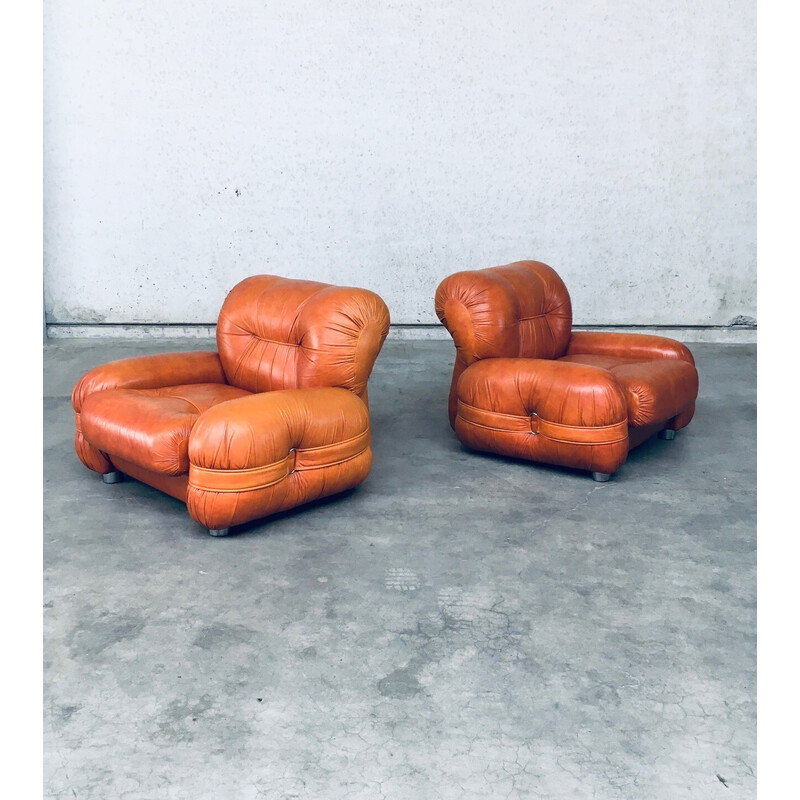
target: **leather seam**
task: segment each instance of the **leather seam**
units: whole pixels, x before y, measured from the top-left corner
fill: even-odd
[[[345,457],[336,461],[312,466],[302,467],[299,469],[295,470],[296,472],[305,471],[310,471],[339,465],[346,462],[354,459],[366,452],[369,448],[369,445],[362,450],[350,456]]]
[[[346,439],[329,444],[306,448],[294,448],[298,453],[313,452],[349,443],[363,437],[370,432],[367,430]]]
[[[601,431],[605,429],[614,428],[618,427],[629,420],[626,418],[617,422],[599,426],[589,425],[572,425],[550,421],[540,417],[546,424],[555,425],[560,427],[578,430],[586,430]]]
[[[273,481],[255,486],[240,488],[213,488],[199,485],[189,480],[189,487],[202,491],[227,494],[242,493],[269,488],[281,482],[293,474],[336,466],[354,459],[362,455],[370,449],[367,445],[362,451],[334,462],[313,466],[297,468]],[[194,470],[201,470],[210,474],[241,474],[266,468],[265,467],[253,468],[246,470],[236,470],[214,469],[195,467]],[[282,462],[272,462],[277,465]],[[274,465],[265,465],[269,467]]]
[[[627,421],[627,418],[614,423],[599,426],[589,425],[571,425],[564,423],[556,422],[542,417],[535,412],[525,415],[519,415],[502,412],[497,412],[479,408],[460,400],[457,402],[466,407],[484,413],[489,413],[493,415],[506,417],[517,420],[529,420],[533,415],[537,417],[546,424],[557,425],[561,427],[569,428],[579,430],[585,430],[589,429],[599,431],[603,429],[617,427]],[[504,430],[497,428],[492,428],[498,430]]]
[[[558,443],[571,445],[572,446],[602,446],[616,444],[626,441],[628,437],[623,437],[618,439],[593,442],[581,442],[565,439],[560,439],[544,434],[538,434],[545,438]]]
[[[271,463],[255,467],[234,469],[205,467],[194,464],[192,466],[195,470],[199,470],[211,472],[223,472],[227,474],[240,474],[244,475],[264,470],[276,464],[280,463],[288,458],[288,453],[285,458]],[[366,435],[369,431],[365,431],[352,437],[336,442],[311,448],[291,448],[289,452],[301,453],[314,452],[346,444],[356,440]]]
[[[271,339],[259,335],[253,331],[244,327],[238,322],[232,319],[229,314],[225,314],[225,319],[227,323],[237,328],[240,333],[228,332],[224,335],[245,336],[249,336],[261,341],[278,345],[283,345],[293,347],[301,347],[301,343],[295,343]],[[220,320],[222,315],[221,313]]]
[[[491,411],[477,407],[459,399],[458,403],[468,408],[484,413],[489,413],[498,416],[508,417],[514,419],[529,419],[531,415],[520,415],[501,412]],[[500,431],[504,429],[496,429]]]
[[[580,442],[564,439],[560,439],[544,434],[532,431],[503,429],[485,425],[466,419],[459,415],[457,417],[461,422],[488,430],[509,434],[521,435],[540,436],[551,441],[572,446],[596,446],[616,444],[627,440],[627,436],[614,440],[594,442]],[[520,420],[524,417],[518,417]]]
[[[457,414],[457,419],[464,423],[489,430],[505,433],[531,435],[531,436],[540,435],[530,430],[513,430],[505,428],[501,428],[485,425],[465,418],[459,414]],[[523,417],[513,417],[517,419],[526,419]]]
[[[298,348],[302,347],[301,343],[288,342],[266,338],[246,329],[242,328],[243,333],[238,335],[246,335],[263,342]]]
[[[528,420],[532,417],[537,417],[546,424],[557,425],[561,427],[569,428],[579,430],[601,430],[605,428],[610,428],[617,427],[627,421],[627,417],[622,420],[604,425],[572,425],[546,419],[535,412],[525,415],[520,415],[483,409],[467,403],[459,399],[458,402],[465,407],[484,413],[489,413],[496,416],[508,417],[512,419]]]
[[[193,464],[190,465],[194,471],[200,471],[204,473],[215,474],[221,473],[231,475],[240,475],[244,476],[263,471],[266,469],[276,466],[286,461],[289,457],[288,453],[287,456],[275,462],[256,467],[236,469],[216,468],[203,467]]]

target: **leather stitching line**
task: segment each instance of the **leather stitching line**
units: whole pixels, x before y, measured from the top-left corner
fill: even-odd
[[[525,430],[512,430],[494,427],[475,422],[458,415],[458,419],[463,423],[489,430],[509,434],[531,436],[540,436],[555,442],[577,446],[594,446],[614,444],[626,441],[627,437],[623,437],[618,439],[605,441],[587,442],[579,442],[571,440],[555,438],[546,434]],[[584,428],[584,430],[591,430],[591,428]],[[524,419],[522,416],[517,418]]]
[[[255,486],[243,488],[214,488],[195,484],[190,478],[189,487],[199,490],[220,493],[241,493],[268,488],[277,484],[286,479],[289,475],[300,472],[316,470],[339,465],[359,457],[369,450],[368,445],[362,451],[334,462],[313,466],[297,468],[271,482]],[[281,461],[266,466],[247,470],[214,470],[206,468],[194,467],[193,471],[201,470],[208,475],[217,474],[230,475],[256,471],[279,465]],[[288,461],[288,457],[282,460],[284,462]]]

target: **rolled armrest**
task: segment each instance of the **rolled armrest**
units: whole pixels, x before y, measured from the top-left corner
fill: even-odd
[[[355,486],[366,478],[372,463],[369,416],[366,404],[351,392],[339,387],[283,390],[252,395],[218,404],[201,414],[191,432],[188,451],[190,464],[187,503],[190,516],[211,529],[224,528],[284,510]]]
[[[191,432],[189,443],[189,461],[193,466],[209,470],[242,470],[260,468],[286,458],[290,451],[322,447],[349,439],[369,431],[369,413],[363,402],[350,392],[341,388],[318,388],[274,391],[251,395],[215,405],[199,416]],[[370,445],[368,435],[364,445]]]
[[[590,354],[628,358],[661,359],[675,359],[682,360],[694,365],[694,359],[689,349],[678,341],[665,337],[643,334],[620,333],[600,331],[574,331],[569,341],[566,355]]]
[[[191,351],[135,357],[114,361],[92,369],[80,379],[73,390],[72,401],[74,410],[79,414],[86,397],[95,392],[112,388],[147,389],[195,383],[227,383],[218,354],[213,351]]]

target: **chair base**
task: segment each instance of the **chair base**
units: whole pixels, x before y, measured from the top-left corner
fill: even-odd
[[[658,438],[664,440],[672,440],[675,438],[676,432],[674,429],[664,429],[658,433]]]
[[[611,474],[607,473],[592,471],[592,477],[595,482],[606,482],[610,480]]]
[[[207,529],[209,534],[214,537],[223,537],[228,535],[230,531],[230,528],[216,529],[212,529]]]
[[[123,479],[123,474],[118,471],[111,471],[113,472],[103,473],[102,478],[103,483],[108,484],[113,484],[121,482]]]

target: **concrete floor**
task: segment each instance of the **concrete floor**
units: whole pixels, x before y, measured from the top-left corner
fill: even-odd
[[[702,382],[695,421],[672,442],[653,440],[635,451],[610,483],[598,484],[582,473],[476,454],[463,449],[447,424],[446,401],[454,350],[449,342],[387,342],[370,383],[375,460],[369,480],[348,495],[255,524],[228,538],[214,539],[189,518],[182,503],[133,481],[107,486],[80,464],[72,448],[71,387],[86,369],[108,360],[148,352],[208,348],[207,341],[64,341],[45,345],[45,700],[45,796],[49,798],[240,800],[252,798],[372,798],[441,800],[503,798],[666,800],[755,798],[756,543],[755,536],[755,345],[693,345]]]

